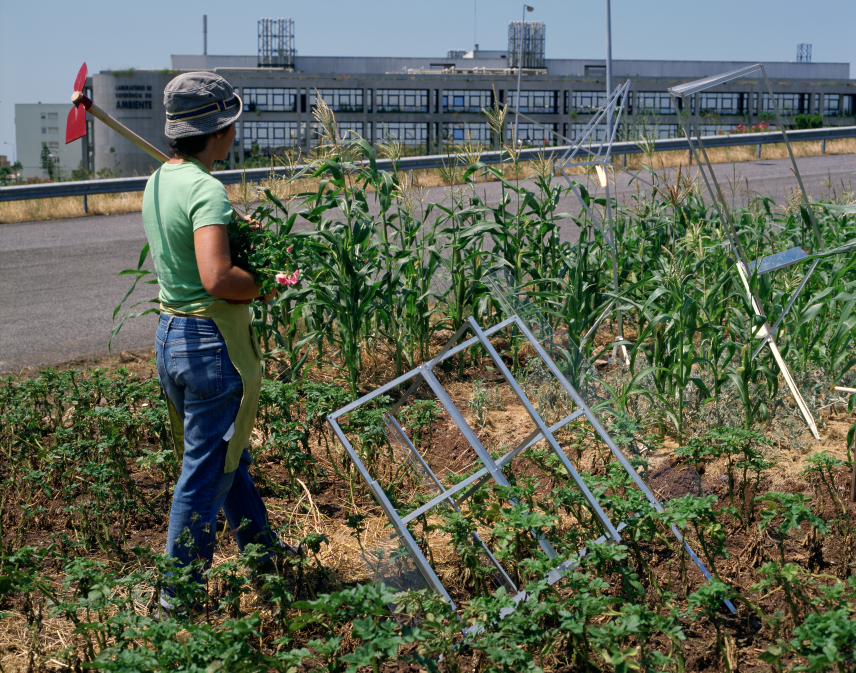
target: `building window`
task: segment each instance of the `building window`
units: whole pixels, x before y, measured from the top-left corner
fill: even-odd
[[[557,124],[546,124],[539,126],[532,123],[519,123],[517,127],[517,139],[521,141],[524,146],[556,146],[560,144],[556,135]]]
[[[428,112],[428,90],[377,89],[375,92],[375,103],[377,112],[381,113],[386,112]]]
[[[58,118],[58,113],[54,112],[51,112],[47,113],[47,119],[50,120],[57,120]]]
[[[744,115],[748,114],[748,93],[716,93],[702,92],[698,94],[697,104],[700,114],[705,115]]]
[[[853,116],[853,95],[839,94],[825,94],[822,115],[828,117]],[[815,93],[815,111],[819,110],[818,100],[820,95]]]
[[[554,91],[520,91],[520,104],[518,108],[516,101],[516,90],[509,92],[508,96],[509,106],[523,113],[556,114],[558,111],[558,92]]]
[[[47,132],[47,128],[42,126],[41,131],[42,134],[46,134]]]
[[[58,135],[59,131],[58,127],[49,127],[48,126],[47,133],[52,135],[57,133]]]
[[[376,135],[375,142],[379,143],[394,139],[407,146],[427,146],[428,140],[428,126],[426,123],[404,122],[385,122],[376,124]]]
[[[606,93],[602,91],[573,91],[572,100],[572,110],[585,114],[592,114],[605,104],[606,100]]]
[[[778,105],[780,114],[784,116],[789,116],[807,113],[809,104],[809,94],[805,93],[774,93],[775,98]],[[768,93],[764,93],[762,97],[762,102],[761,113],[772,114],[776,111]]]
[[[51,149],[59,149],[59,143],[54,141],[52,141],[47,143],[48,147]]]
[[[253,146],[257,145],[260,150],[274,150],[284,147],[291,147],[301,145],[301,135],[299,122],[253,122],[243,121],[241,138],[245,152],[252,151]]]
[[[606,72],[606,65],[586,65],[584,71],[586,76],[605,76]]]
[[[461,145],[469,142],[486,146],[490,145],[492,141],[490,128],[488,124],[483,122],[469,123],[452,123],[444,122],[442,125],[442,134],[443,142],[455,145]]]
[[[293,88],[242,88],[242,99],[247,111],[274,111],[297,112],[297,89]]]
[[[444,112],[482,112],[483,108],[490,108],[493,104],[493,92],[489,90],[455,91],[451,90],[446,90],[443,95],[442,100]]]
[[[41,112],[41,119],[44,120],[47,118],[47,114],[43,112],[42,114]]]
[[[637,114],[671,115],[675,113],[674,107],[671,98],[667,92],[637,92]]]
[[[313,92],[311,95],[313,110],[317,105],[317,99],[319,95],[326,103],[331,110],[335,112],[363,112],[363,89],[319,89],[317,95]]]

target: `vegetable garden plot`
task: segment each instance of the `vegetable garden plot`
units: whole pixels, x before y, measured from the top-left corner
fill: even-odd
[[[566,473],[576,489],[576,521],[582,528],[603,533],[592,543],[597,544],[621,542],[620,530],[627,526],[626,520],[616,526],[574,465],[560,442],[559,432],[575,420],[585,418],[616,457],[621,467],[644,495],[648,506],[658,511],[663,509],[626,457],[611,439],[597,418],[519,316],[514,315],[488,330],[482,330],[474,319],[468,319],[437,356],[425,364],[328,416],[331,427],[388,518],[400,542],[428,585],[454,606],[454,599],[436,571],[432,550],[424,534],[419,541],[407,525],[419,519],[427,533],[429,511],[440,505],[449,506],[460,516],[463,503],[471,507],[484,482],[493,481],[501,499],[512,502],[516,529],[513,534],[519,539],[531,537],[553,563],[545,578],[552,585],[576,565],[578,557],[585,549],[569,549],[562,538],[545,534],[545,527],[555,532],[555,524],[533,509],[532,491],[508,480],[508,471],[541,441],[547,444],[545,464],[553,463],[554,473]],[[498,457],[491,455],[449,396],[433,371],[435,366],[468,348],[480,346],[484,349],[535,425],[534,430],[511,450]],[[400,470],[395,470],[394,484],[382,484],[365,466],[344,431],[347,416],[390,390],[409,382],[411,386],[384,417],[391,445],[396,447],[402,466],[412,466],[418,488],[434,490],[437,494],[403,516],[399,512],[395,487],[401,483]],[[447,484],[432,468],[424,452],[417,448],[396,417],[422,385],[426,384],[484,466],[453,485]],[[566,398],[560,403],[562,418],[549,425],[498,354],[488,337],[506,328],[520,332],[548,371],[563,387],[556,399]],[[458,520],[463,526],[463,538],[471,538],[466,554],[470,557],[471,569],[487,576],[480,558],[485,557],[494,568],[490,575],[513,592],[517,603],[527,595],[514,580],[515,571],[505,563],[499,552],[488,547],[472,523]],[[635,517],[645,505],[639,498],[626,507],[622,498],[611,497],[608,510],[626,519]],[[685,542],[685,550],[708,579],[710,574]],[[455,346],[470,330],[475,336]],[[682,541],[680,533],[672,526],[673,533]],[[522,560],[519,551],[516,560],[519,566]]]

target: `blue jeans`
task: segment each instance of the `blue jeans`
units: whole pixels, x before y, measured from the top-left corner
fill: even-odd
[[[244,448],[238,468],[234,472],[223,473],[228,443],[224,438],[234,421],[241,403],[243,388],[240,376],[229,358],[224,339],[213,320],[172,316],[162,312],[158,326],[155,352],[159,380],[183,421],[185,442],[181,473],[175,487],[169,522],[166,554],[187,566],[193,559],[201,559],[207,568],[211,564],[215,545],[217,515],[222,508],[240,550],[251,542],[275,546],[276,539],[269,528],[266,508],[247,470],[252,461],[248,448]],[[189,531],[189,539],[181,534]]]

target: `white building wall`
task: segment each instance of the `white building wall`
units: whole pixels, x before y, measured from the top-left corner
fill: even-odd
[[[93,102],[109,114],[159,149],[168,154],[168,143],[164,132],[165,110],[163,103],[163,92],[166,85],[175,76],[154,71],[135,71],[130,74],[108,72],[93,75]],[[118,169],[123,177],[150,175],[160,163],[122,136],[97,120],[94,127],[95,159],[95,171],[106,169]]]
[[[82,154],[82,140],[77,140],[67,145],[65,144],[66,122],[71,106],[71,102],[54,104],[15,104],[16,141],[16,157],[23,167],[21,175],[24,179],[34,177],[47,177],[47,172],[41,168],[41,155],[43,144],[47,145],[56,162],[63,177],[68,177],[72,171],[81,164]]]
[[[440,57],[353,57],[295,56],[295,71],[308,74],[346,74],[365,75],[403,72],[407,69],[438,69],[451,64],[462,70],[475,67],[504,68],[508,65],[501,51],[470,52],[460,59]],[[731,71],[750,65],[755,62],[709,61],[624,60],[613,59],[614,77],[670,77],[694,79]],[[764,62],[769,78],[815,78],[846,79],[850,78],[850,65],[846,63],[826,63]],[[258,56],[202,55],[172,55],[172,68],[179,70],[199,70],[256,68]],[[605,66],[604,59],[546,59],[547,74],[557,76],[585,76],[587,66]]]

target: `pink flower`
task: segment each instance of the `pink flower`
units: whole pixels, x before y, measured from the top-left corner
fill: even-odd
[[[287,252],[291,252],[293,250],[293,246],[288,246],[286,250]]]
[[[293,274],[289,275],[282,273],[276,274],[275,278],[275,282],[281,285],[288,286],[293,286],[298,282],[299,278],[299,270],[295,270]]]

